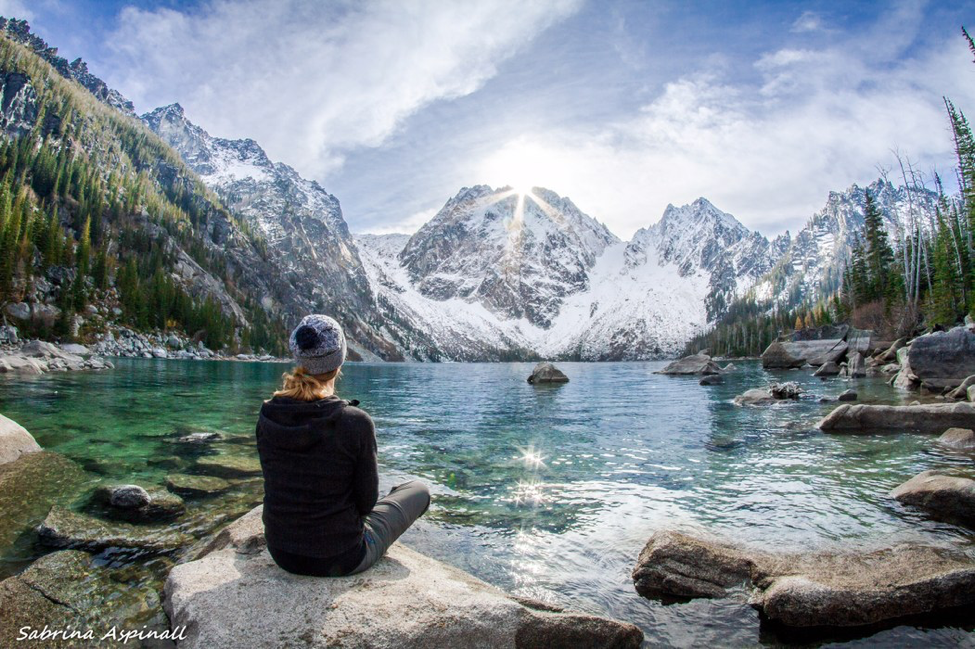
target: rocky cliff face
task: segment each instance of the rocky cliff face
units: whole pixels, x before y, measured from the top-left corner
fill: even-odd
[[[304,179],[291,166],[272,162],[260,146],[252,139],[232,140],[214,137],[188,119],[179,103],[153,110],[141,117],[145,124],[171,146],[235,215],[260,234],[267,246],[265,259],[273,269],[274,286],[265,293],[262,305],[270,311],[284,313],[288,321],[295,321],[308,312],[324,311],[336,316],[347,329],[354,350],[360,355],[374,354],[387,360],[401,360],[402,356],[394,344],[378,331],[379,312],[355,244],[343,218],[339,201],[315,182]]]

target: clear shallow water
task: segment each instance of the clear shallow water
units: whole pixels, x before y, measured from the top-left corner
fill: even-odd
[[[557,387],[527,385],[531,364],[349,364],[340,383],[340,396],[359,399],[377,423],[381,462],[387,485],[406,475],[420,476],[435,488],[434,507],[404,541],[515,593],[639,624],[653,646],[743,646],[799,642],[763,627],[742,597],[668,605],[640,598],[629,576],[640,550],[654,530],[669,528],[702,532],[772,550],[871,549],[906,541],[961,547],[975,557],[975,534],[960,527],[931,521],[885,497],[889,490],[921,471],[933,468],[970,472],[972,457],[940,450],[927,435],[829,436],[814,430],[816,421],[836,406],[816,401],[855,386],[862,402],[901,403],[917,397],[896,392],[877,379],[819,381],[804,371],[765,373],[756,362],[745,362],[719,386],[701,387],[695,378],[653,375],[664,363],[559,364],[572,381]],[[25,425],[43,446],[76,459],[92,473],[90,483],[126,481],[162,485],[174,465],[189,473],[200,454],[257,455],[252,441],[256,412],[287,366],[270,364],[119,359],[115,372],[60,374],[0,382],[0,412]],[[971,627],[949,619],[935,628],[897,627],[865,635],[815,639],[814,644],[840,639],[858,645],[975,646]],[[730,403],[735,395],[770,380],[797,380],[808,390],[803,400],[764,408],[741,408]],[[260,498],[260,480],[241,483],[225,496],[190,503],[192,516],[233,516]],[[0,574],[10,574],[43,550],[23,538],[15,548],[0,548]],[[199,430],[219,430],[227,439],[209,447],[184,448],[172,439]],[[158,560],[148,567],[158,575],[167,564]]]

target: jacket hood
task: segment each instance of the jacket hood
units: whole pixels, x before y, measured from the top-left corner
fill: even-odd
[[[329,432],[333,422],[348,403],[340,398],[334,396],[310,402],[278,397],[265,402],[262,406],[258,420],[257,435],[259,440],[280,448],[299,451],[308,450],[320,442]]]

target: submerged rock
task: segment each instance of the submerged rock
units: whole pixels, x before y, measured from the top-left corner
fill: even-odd
[[[845,404],[838,407],[818,423],[817,427],[825,432],[842,433],[865,433],[888,432],[892,433],[908,431],[927,433],[940,433],[949,428],[955,427],[970,428],[975,427],[975,406],[967,402],[955,403],[923,404],[903,406]]]
[[[167,477],[166,485],[168,489],[179,496],[192,497],[208,496],[225,491],[232,486],[230,482],[221,478],[213,476],[181,474],[172,474]]]
[[[550,383],[565,383],[569,381],[567,376],[550,362],[541,362],[536,365],[526,382],[533,384]]]
[[[848,389],[840,394],[837,398],[837,400],[842,402],[847,401],[856,401],[858,398],[858,393],[851,389]]]
[[[211,431],[210,432],[202,431],[183,435],[174,440],[176,443],[195,444],[200,444],[220,441],[223,437],[220,433]]]
[[[32,531],[45,517],[54,504],[69,504],[92,478],[75,462],[57,453],[42,450],[38,452],[27,454],[17,460],[0,466],[0,548],[9,548],[16,543],[30,542],[33,537]]]
[[[27,430],[14,421],[0,414],[0,465],[19,459],[24,454],[40,451],[41,447]]]
[[[975,480],[938,474],[934,471],[925,471],[904,483],[892,491],[890,495],[900,502],[924,509],[942,518],[959,519],[969,523],[975,523]]]
[[[963,450],[975,450],[975,431],[970,429],[958,428],[950,428],[941,435],[938,440],[943,445],[953,448]]]
[[[718,374],[722,371],[720,367],[712,361],[711,357],[704,353],[699,353],[672,362],[662,369],[656,372],[658,374],[673,375]]]
[[[643,596],[722,597],[730,587],[741,585],[751,589],[749,603],[770,619],[795,627],[840,626],[858,626],[975,603],[975,564],[963,554],[926,546],[906,545],[864,554],[835,554],[795,555],[762,553],[704,540],[673,532],[661,532],[653,535],[641,554],[633,574],[635,587]]]
[[[721,384],[725,381],[722,376],[718,374],[714,374],[712,375],[705,375],[698,383],[703,386],[707,386]]]
[[[257,509],[240,523],[247,528],[226,535],[228,545],[173,568],[165,584],[165,607],[174,626],[187,626],[186,639],[180,642],[181,649],[239,647],[242,637],[255,649],[288,646],[320,648],[337,646],[427,648],[482,647],[639,648],[644,634],[631,624],[593,616],[552,610],[552,606],[515,599],[462,571],[422,555],[396,543],[376,566],[357,576],[327,579],[297,576],[278,568],[256,537],[263,536]]]
[[[20,629],[26,627],[39,631],[47,627],[53,630],[84,632],[90,628],[94,636],[93,640],[78,638],[26,641],[21,644],[48,647],[69,648],[94,646],[107,647],[140,646],[131,640],[127,643],[110,637],[102,639],[112,626],[139,629],[143,627],[161,633],[168,631],[168,623],[158,595],[150,585],[122,581],[120,572],[93,564],[88,553],[75,550],[62,550],[41,557],[20,574],[0,582],[0,638],[13,640],[20,636]]]
[[[196,463],[196,467],[205,474],[220,477],[229,478],[255,476],[263,474],[258,457],[247,456],[215,455],[201,457]]]
[[[97,551],[112,547],[139,550],[150,552],[168,552],[189,544],[191,538],[166,526],[133,525],[126,523],[104,521],[94,517],[73,512],[56,504],[37,530],[42,543],[51,547],[64,548],[81,548]]]
[[[149,504],[151,499],[147,490],[139,485],[121,485],[109,487],[104,487],[99,491],[107,500],[111,506],[126,509],[142,507]]]

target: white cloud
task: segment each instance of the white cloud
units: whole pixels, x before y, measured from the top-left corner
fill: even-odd
[[[0,0],[0,16],[11,18],[25,19],[29,21],[34,19],[34,14],[22,0]]]
[[[412,234],[429,221],[438,213],[440,208],[430,208],[432,209],[422,210],[415,213],[410,216],[398,221],[380,224],[365,228],[364,233],[380,235],[385,234]]]
[[[542,30],[578,10],[578,0],[521,3],[516,0],[497,0],[455,3],[434,0],[326,3],[300,0],[213,0],[189,13],[165,8],[144,10],[129,6],[120,13],[117,31],[108,39],[114,55],[105,77],[144,110],[177,100],[185,106],[189,117],[217,136],[255,138],[274,159],[289,162],[305,175],[322,179],[341,163],[344,155],[357,147],[381,145],[406,117],[432,102],[471,94],[495,74],[498,66]]]
[[[821,17],[816,13],[812,11],[804,11],[796,20],[791,27],[791,31],[795,33],[812,32],[823,29],[823,25]]]
[[[975,110],[975,69],[961,37],[906,55],[914,36],[910,30],[884,29],[846,43],[818,49],[784,49],[767,53],[753,63],[760,81],[746,84],[732,78],[734,70],[717,69],[686,76],[666,85],[659,96],[636,114],[590,133],[551,131],[514,138],[487,157],[479,170],[491,184],[507,184],[506,175],[535,174],[538,184],[569,193],[580,208],[603,221],[622,238],[657,220],[668,203],[682,204],[703,195],[750,226],[771,234],[799,226],[824,204],[828,192],[877,178],[877,164],[891,165],[895,148],[922,166],[950,176],[954,156],[941,96],[948,95],[963,109]],[[871,47],[871,40],[888,39],[883,46]]]

